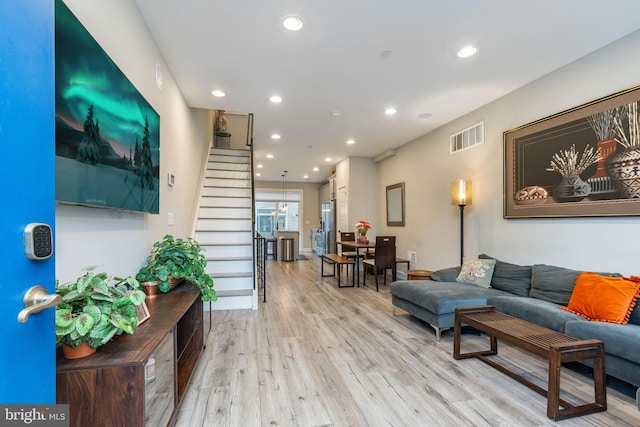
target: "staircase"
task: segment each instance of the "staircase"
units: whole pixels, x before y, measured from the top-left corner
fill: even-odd
[[[219,300],[212,304],[213,310],[245,309],[257,309],[257,293],[254,289],[253,265],[252,188],[252,171],[250,151],[242,149],[211,148],[201,191],[198,217],[195,223],[194,237],[206,251],[207,271],[214,281],[214,287]]]

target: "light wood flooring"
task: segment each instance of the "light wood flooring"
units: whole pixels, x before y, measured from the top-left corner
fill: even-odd
[[[336,278],[320,278],[320,257],[307,253],[308,260],[287,263],[267,260],[267,303],[260,303],[259,310],[213,311],[213,327],[206,347],[179,411],[177,426],[484,426],[640,426],[640,417],[629,387],[607,387],[608,411],[553,423],[546,416],[546,399],[528,388],[476,359],[456,361],[452,357],[452,331],[445,332],[439,342],[429,326],[400,310],[394,315],[388,286],[376,293],[372,276],[367,279],[368,287],[338,289]],[[547,369],[544,360],[499,342],[499,359],[506,365],[546,388]],[[593,383],[587,374],[563,368],[562,397],[574,403],[593,401]],[[485,343],[487,337],[471,335],[463,336],[463,350]]]

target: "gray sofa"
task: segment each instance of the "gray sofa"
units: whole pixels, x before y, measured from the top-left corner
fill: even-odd
[[[431,280],[396,281],[391,284],[392,304],[431,325],[436,330],[436,338],[440,339],[441,332],[454,326],[455,307],[493,305],[499,311],[580,339],[598,339],[604,342],[607,374],[636,386],[640,386],[640,303],[634,308],[628,325],[589,321],[584,318],[559,308],[568,304],[577,276],[582,272],[550,265],[521,266],[496,260],[490,289],[456,282],[460,267],[441,270],[434,272]],[[493,258],[482,254],[479,258]]]

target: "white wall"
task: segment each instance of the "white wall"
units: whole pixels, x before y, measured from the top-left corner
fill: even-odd
[[[209,111],[188,108],[134,3],[128,0],[64,0],[66,4],[128,78],[160,115],[160,138],[161,154],[160,177],[160,215],[152,215],[65,205],[58,205],[56,211],[56,276],[63,282],[77,277],[81,268],[88,265],[101,264],[107,272],[119,275],[134,275],[143,263],[153,242],[168,234],[185,237],[190,234],[206,152],[212,134]],[[162,67],[164,84],[162,90],[156,86],[155,67],[158,62]],[[170,187],[166,184],[169,171],[175,175],[175,186]],[[174,214],[175,225],[167,226],[167,217],[170,212]]]
[[[380,193],[376,185],[377,165],[372,158],[356,157],[349,157],[349,185],[348,189],[349,199],[349,229],[345,231],[356,231],[354,226],[359,220],[364,220],[370,222],[372,227],[370,236],[381,235],[379,231],[381,226],[386,223],[386,216],[380,216],[378,211],[375,207],[379,205],[384,200],[385,193]]]
[[[406,227],[391,227],[381,232],[398,235],[398,256],[406,256],[406,250],[417,251],[418,261],[412,268],[438,269],[459,264],[459,208],[450,204],[451,181],[457,178],[471,179],[473,183],[473,204],[465,209],[465,255],[474,256],[480,253],[486,253],[506,261],[523,264],[544,263],[592,271],[615,271],[625,274],[640,274],[637,245],[640,240],[640,217],[561,218],[553,219],[503,219],[503,132],[561,111],[640,84],[640,55],[640,31],[629,36],[521,88],[400,148],[396,156],[381,163],[378,187],[382,193],[386,185],[402,181],[406,182]],[[454,155],[449,154],[449,135],[481,121],[485,121],[485,144]],[[384,198],[379,205],[380,218],[385,218]]]
[[[350,157],[343,160],[336,165],[336,196],[338,200],[338,211],[340,207],[341,191],[346,186],[347,197],[346,228],[341,226],[339,219],[337,223],[338,231],[355,231],[355,225],[358,221],[363,220],[370,222],[372,226],[368,236],[381,235],[382,222],[386,222],[386,216],[381,216],[376,208],[384,198],[385,194],[383,189],[382,198],[378,186],[378,167],[371,157]]]

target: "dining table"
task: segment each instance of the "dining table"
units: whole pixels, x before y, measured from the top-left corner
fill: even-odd
[[[341,245],[343,251],[347,250],[352,249],[356,252],[356,256],[355,271],[357,285],[359,288],[360,282],[360,278],[359,274],[360,270],[359,264],[360,266],[359,258],[360,260],[360,249],[372,249],[376,247],[375,240],[364,243],[362,243],[356,240],[357,241],[336,241],[336,253],[337,251],[337,246]]]

